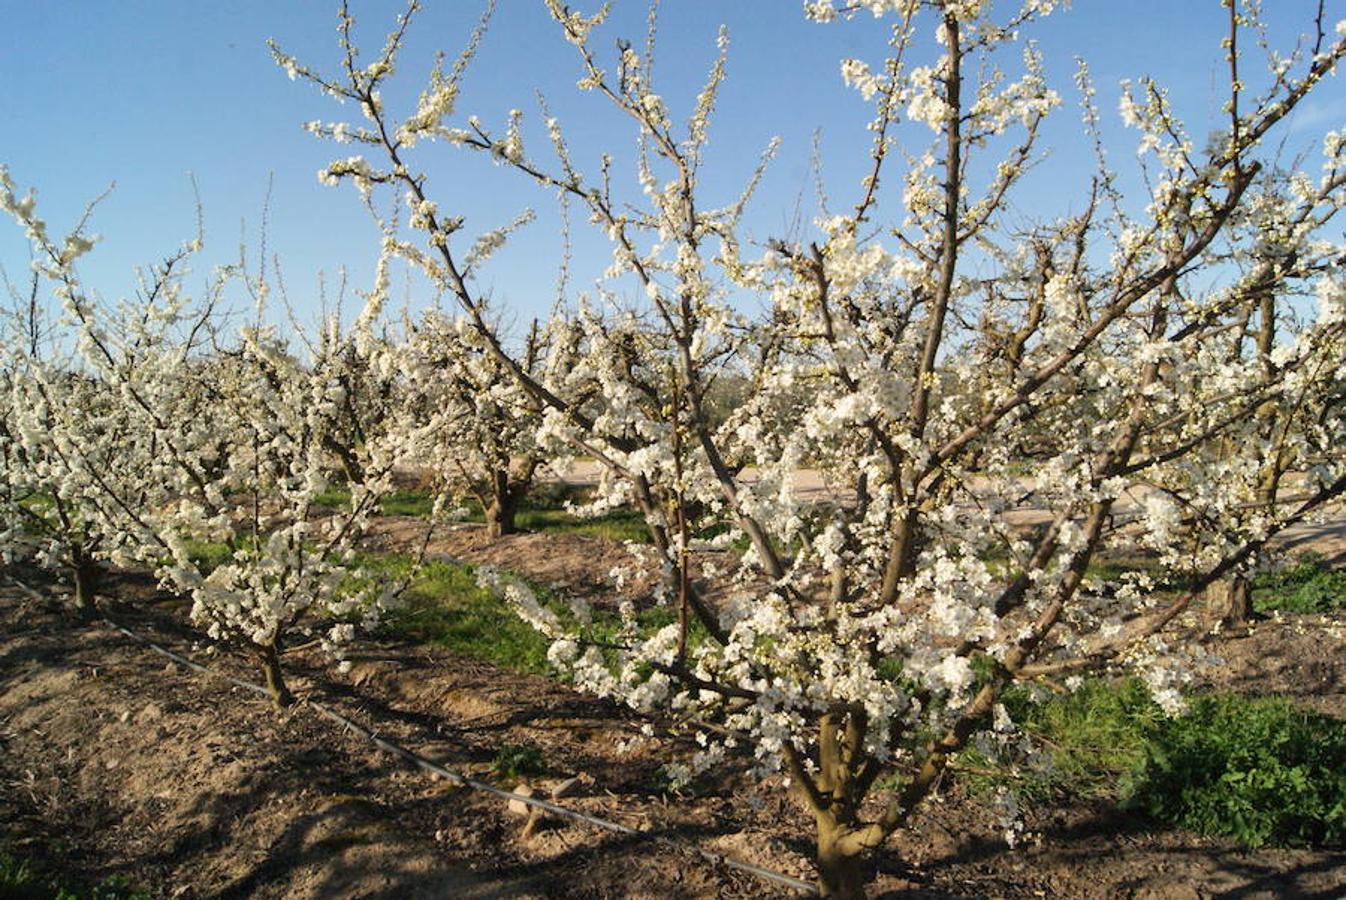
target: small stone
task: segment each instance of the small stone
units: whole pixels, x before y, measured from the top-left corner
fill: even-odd
[[[388,664],[378,661],[362,661],[352,663],[344,673],[355,687],[364,687],[376,683],[386,675],[389,670]]]
[[[132,713],[128,710],[122,712],[119,716],[119,720],[121,723],[125,723],[129,722]]]
[[[509,813],[522,816],[531,816],[533,807],[517,798],[512,798],[508,801],[507,808]],[[534,796],[534,789],[525,783],[520,785],[515,788],[513,793],[521,796],[530,798]]]
[[[576,794],[583,783],[580,777],[576,776],[564,780],[560,782],[552,787],[550,793],[553,800],[559,800]]]
[[[179,671],[179,665],[173,660],[168,661],[163,670],[163,674],[168,675],[176,675]]]

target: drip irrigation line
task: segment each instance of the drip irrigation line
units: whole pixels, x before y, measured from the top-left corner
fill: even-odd
[[[705,849],[683,841],[605,819],[546,800],[509,791],[449,769],[410,750],[386,739],[326,705],[313,700],[303,699],[300,703],[352,733],[367,740],[383,751],[400,758],[421,770],[437,775],[453,784],[489,794],[508,801],[515,801],[559,817],[608,831],[653,842],[683,852],[691,852],[713,865],[735,870],[811,895],[817,895],[816,886],[808,882]],[[225,681],[232,685],[269,699],[271,695],[266,687],[240,679],[207,667],[164,647],[104,616],[103,621],[111,628],[163,656],[198,673]],[[28,587],[10,578],[22,587]]]

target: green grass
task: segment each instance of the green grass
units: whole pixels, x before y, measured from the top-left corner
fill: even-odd
[[[549,640],[515,615],[505,601],[477,585],[475,567],[429,560],[417,571],[403,596],[403,606],[385,615],[382,631],[525,673],[562,677],[547,659]],[[576,629],[583,641],[601,646],[617,643],[623,624],[617,613],[595,608],[590,624]],[[411,571],[414,559],[406,554],[364,555],[354,560],[373,577],[396,579]],[[677,609],[671,606],[650,606],[635,612],[636,630],[646,636],[677,621]],[[541,604],[553,611],[567,628],[577,626],[569,606],[542,586],[530,585]],[[710,636],[693,616],[688,629],[688,646],[693,649]]]
[[[351,500],[351,495],[349,490],[343,486],[330,486],[313,497],[313,503],[320,506],[331,507],[343,507],[349,504]]]
[[[55,507],[55,500],[49,493],[38,492],[32,494],[20,501],[21,506],[40,516],[45,516],[54,511]]]
[[[643,515],[634,508],[621,508],[593,516],[578,516],[565,509],[567,502],[583,503],[589,489],[581,486],[559,483],[534,484],[532,491],[523,500],[516,514],[516,525],[520,530],[530,532],[560,532],[584,534],[620,542],[649,543],[651,539]],[[484,516],[480,504],[474,500],[466,504],[469,511],[467,521],[484,522]]]
[[[535,532],[562,532],[588,535],[620,542],[650,543],[651,539],[643,515],[637,511],[629,509],[618,509],[593,517],[577,516],[561,508],[551,507],[528,507],[519,511],[516,517],[516,523],[521,530]],[[481,521],[480,513],[474,512],[470,520]]]
[[[1278,610],[1297,613],[1330,613],[1346,609],[1346,570],[1330,568],[1321,554],[1305,553],[1290,565],[1258,573],[1253,580],[1253,607],[1256,612],[1266,613]]]
[[[556,676],[554,668],[547,662],[548,640],[516,616],[504,601],[477,585],[475,567],[430,559],[417,570],[402,596],[402,605],[384,615],[381,631],[523,672]],[[373,581],[396,582],[413,571],[414,557],[406,553],[363,553],[351,558],[349,565],[364,571],[364,576],[351,575],[342,590],[355,590]],[[221,543],[191,542],[189,546],[192,557],[207,572],[232,557],[228,547]],[[569,611],[540,588],[534,588],[540,597],[564,617]]]
[[[56,875],[43,866],[17,856],[8,850],[0,847],[0,897],[22,900],[150,900],[151,892],[133,886],[121,876],[111,876],[91,885],[84,885],[64,876]]]
[[[390,515],[428,517],[431,513],[434,503],[434,498],[429,492],[418,490],[394,490],[381,499],[381,514]]]
[[[566,508],[567,501],[583,502],[587,487],[554,483],[536,484],[533,491],[521,503],[515,518],[515,525],[521,532],[582,534],[619,542],[651,543],[650,533],[643,515],[639,510],[629,507],[615,509],[593,516],[576,515]],[[381,502],[381,514],[429,517],[433,507],[433,494],[423,490],[397,490],[387,495]],[[342,486],[332,486],[314,497],[317,506],[342,507],[350,503],[350,492]],[[462,504],[467,513],[463,521],[483,524],[485,518],[481,504],[474,499],[469,499]],[[699,533],[695,536],[706,541],[728,526],[722,525]],[[742,551],[749,547],[749,539],[741,536],[731,544],[731,549]],[[797,542],[779,552],[790,556],[799,549]]]
[[[188,539],[184,542],[187,548],[189,559],[200,569],[203,574],[208,574],[218,567],[233,558],[233,551],[228,545],[222,542],[208,542]]]
[[[434,499],[430,491],[403,489],[389,492],[381,499],[380,510],[383,515],[415,516],[428,517],[432,511]],[[341,486],[332,486],[314,496],[314,505],[336,508],[347,507],[351,501],[350,490]]]
[[[1148,575],[1155,587],[1155,592],[1179,592],[1189,590],[1195,582],[1195,577],[1191,572],[1175,571],[1164,567],[1159,560],[1147,557],[1129,556],[1123,556],[1112,558],[1093,558],[1086,569],[1086,577],[1113,582],[1121,581],[1124,577],[1137,573]]]
[[[1109,582],[1115,583],[1139,574],[1147,575],[1154,585],[1154,592],[1162,593],[1188,590],[1195,581],[1194,576],[1187,572],[1175,572],[1164,567],[1158,560],[1142,556],[1125,555],[1104,557],[1096,556],[1088,563],[1085,574],[1086,581]],[[1012,563],[1002,548],[997,548],[982,558],[994,576],[1009,581],[1022,574],[1022,570]]]
[[[537,490],[523,502],[516,515],[516,526],[524,532],[562,532],[584,534],[622,542],[650,543],[650,537],[642,514],[633,509],[618,509],[594,517],[576,516],[565,509],[564,501],[581,493],[577,488],[547,485],[545,490]],[[381,502],[381,514],[386,515],[429,517],[433,508],[433,494],[423,490],[397,490],[386,495]],[[332,486],[315,496],[317,506],[342,507],[350,503],[350,491],[340,486]],[[483,508],[474,499],[463,504],[468,511],[465,521],[480,523],[484,522]]]
[[[1008,783],[1026,797],[1040,801],[1065,795],[1121,799],[1120,783],[1144,761],[1148,735],[1164,714],[1152,701],[1145,687],[1137,678],[1116,682],[1091,679],[1076,691],[1037,702],[1032,699],[1032,689],[1020,687],[1009,689],[1002,700],[1013,721],[1046,752],[1039,767],[1011,767],[972,748],[961,754],[962,764],[990,774],[980,774],[970,779],[974,790]]]
[[[386,615],[383,631],[520,671],[538,674],[555,674],[546,658],[548,640],[513,614],[504,602],[477,585],[474,567],[430,560],[422,566],[403,595],[404,606]],[[411,570],[413,558],[402,554],[360,557],[357,562],[373,575],[393,578],[401,577]]]

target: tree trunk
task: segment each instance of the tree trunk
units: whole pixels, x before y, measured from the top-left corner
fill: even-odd
[[[859,855],[848,855],[841,846],[842,839],[850,830],[836,822],[832,816],[824,812],[816,814],[817,830],[817,851],[818,887],[821,896],[843,900],[863,900],[865,883],[863,860]]]
[[[1206,590],[1206,598],[1210,608],[1224,626],[1233,627],[1246,625],[1252,619],[1251,591],[1248,579],[1242,575],[1236,575],[1213,582]]]
[[[73,576],[74,582],[74,606],[82,618],[91,618],[97,613],[95,594],[100,574],[99,565],[79,551],[74,554]]]
[[[281,667],[278,648],[274,642],[259,649],[262,664],[268,690],[274,707],[279,711],[290,705],[294,702],[294,697],[286,685]]]
[[[507,471],[499,470],[492,474],[492,496],[491,503],[485,511],[485,518],[489,536],[494,539],[517,532],[516,517],[519,499]]]

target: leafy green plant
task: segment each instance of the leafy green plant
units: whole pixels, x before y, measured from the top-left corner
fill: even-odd
[[[512,778],[522,776],[539,774],[544,771],[543,759],[540,749],[531,744],[507,744],[501,747],[492,763],[493,771],[499,776]]]
[[[1284,698],[1252,698],[1236,695],[1206,695],[1193,698],[1188,714],[1169,719],[1152,701],[1138,679],[1098,680],[1087,681],[1078,691],[1034,702],[1030,687],[1008,691],[1003,701],[1013,719],[1041,751],[1036,765],[1014,765],[995,754],[971,747],[960,756],[960,768],[970,772],[969,784],[975,791],[1010,785],[1024,798],[1040,802],[1061,796],[1107,797],[1143,811],[1158,821],[1204,834],[1228,834],[1251,846],[1274,845],[1341,846],[1346,840],[1346,723],[1304,710]]]
[[[1346,609],[1346,570],[1330,568],[1323,556],[1317,553],[1306,553],[1299,556],[1294,564],[1260,573],[1253,580],[1253,604],[1255,611],[1263,613],[1277,610],[1296,613],[1326,613]]]
[[[1251,846],[1274,845],[1312,845],[1341,846],[1346,843],[1346,723],[1301,709],[1284,699],[1214,695],[1195,698],[1187,715],[1159,722],[1146,746],[1144,765],[1138,769],[1130,802],[1159,820],[1204,834],[1228,834]]]

